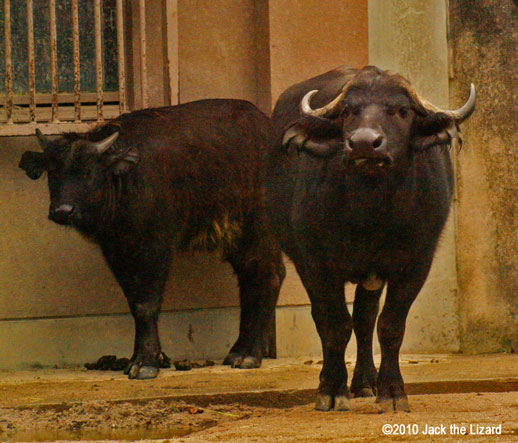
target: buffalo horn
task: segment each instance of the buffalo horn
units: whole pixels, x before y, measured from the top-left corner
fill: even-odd
[[[49,145],[51,143],[49,139],[37,128],[35,132],[37,139],[41,147],[45,150]]]
[[[105,139],[95,143],[93,143],[93,145],[99,155],[103,154],[107,149],[111,147],[116,140],[119,135],[119,132],[114,132],[114,133]]]
[[[317,90],[310,90],[302,99],[300,105],[301,110],[303,114],[316,117],[321,117],[325,118],[335,113],[344,95],[343,90],[336,98],[326,105],[320,108],[314,109],[311,108],[310,103],[311,98],[319,91]]]
[[[475,88],[473,84],[471,84],[470,93],[469,97],[466,102],[463,106],[455,110],[450,110],[442,109],[432,104],[428,101],[418,96],[418,98],[423,106],[427,109],[431,110],[435,112],[439,112],[443,113],[447,115],[456,121],[456,123],[461,123],[469,117],[473,112],[475,108],[476,98],[476,92]]]

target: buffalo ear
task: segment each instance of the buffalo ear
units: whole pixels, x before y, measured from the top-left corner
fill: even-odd
[[[456,139],[461,146],[462,141],[459,134],[460,131],[455,121],[446,114],[440,112],[421,117],[418,119],[415,132],[412,143],[414,150],[419,152],[427,150],[435,146],[443,148],[450,148]]]
[[[333,122],[329,120],[311,116],[309,117],[304,117],[296,122],[286,129],[283,135],[281,144],[288,152],[294,148],[298,153],[305,152],[315,157],[324,158],[332,156],[339,150],[342,143],[343,137],[341,129]]]
[[[48,169],[48,159],[45,154],[40,152],[27,151],[23,153],[20,162],[18,166],[26,172],[27,176],[33,180],[40,178],[44,171]]]
[[[105,162],[106,167],[115,175],[123,175],[127,173],[135,167],[139,163],[140,159],[140,154],[137,148],[132,147],[122,153],[118,153],[112,154],[106,157]]]

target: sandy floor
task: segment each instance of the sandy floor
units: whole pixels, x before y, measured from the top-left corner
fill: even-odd
[[[352,410],[348,412],[334,412],[326,413],[313,410],[312,405],[308,405],[279,410],[253,411],[249,418],[221,424],[215,427],[172,441],[199,442],[243,442],[247,441],[290,442],[372,442],[380,440],[385,441],[499,441],[503,442],[518,441],[518,393],[505,393],[422,395],[410,397],[412,413],[401,413],[379,414],[372,400],[364,399],[352,400]],[[501,432],[501,435],[477,435],[473,433],[487,430],[481,426],[494,426],[494,432]],[[383,425],[390,425],[390,433],[399,433],[400,435],[384,436]],[[443,433],[438,435],[425,435],[430,428]],[[460,435],[463,426],[467,435]]]
[[[518,356],[514,355],[472,356],[404,356],[402,367],[412,412],[379,414],[373,399],[352,399],[350,412],[319,412],[313,410],[314,391],[318,383],[319,363],[302,360],[266,360],[261,369],[247,371],[218,366],[187,371],[162,370],[157,379],[146,381],[129,380],[120,372],[87,371],[82,369],[43,369],[0,373],[0,441],[108,440],[203,441],[416,441],[518,441]],[[390,435],[385,435],[383,425],[389,425]],[[427,435],[428,429],[436,430],[436,435]]]

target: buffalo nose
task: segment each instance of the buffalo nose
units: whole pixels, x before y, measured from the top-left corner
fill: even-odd
[[[362,151],[367,152],[375,150],[380,151],[384,150],[386,144],[385,137],[378,131],[372,128],[360,128],[353,132],[351,136],[346,140],[346,146],[352,151]]]
[[[75,210],[74,206],[67,204],[63,204],[58,207],[54,209],[51,209],[49,215],[49,219],[57,223],[62,224],[70,224],[70,219]]]

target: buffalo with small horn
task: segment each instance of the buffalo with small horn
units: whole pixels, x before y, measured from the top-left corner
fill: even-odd
[[[124,114],[102,126],[85,134],[70,134],[51,140],[37,132],[42,152],[24,152],[19,165],[31,179],[37,179],[46,172],[50,194],[49,219],[61,225],[69,225],[98,244],[110,268],[126,296],[135,324],[134,352],[126,371],[130,378],[154,378],[167,359],[161,348],[158,331],[158,321],[165,284],[173,256],[180,251],[205,250],[220,250],[223,258],[231,264],[237,276],[240,291],[241,317],[239,336],[224,362],[234,367],[245,368],[258,367],[267,347],[278,293],[285,273],[280,251],[266,222],[262,183],[262,167],[270,132],[269,119],[251,103],[240,100],[214,99],[188,103],[177,106],[142,110]]]

